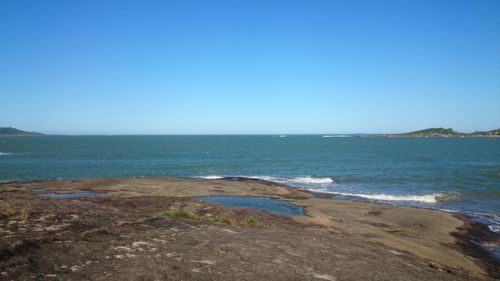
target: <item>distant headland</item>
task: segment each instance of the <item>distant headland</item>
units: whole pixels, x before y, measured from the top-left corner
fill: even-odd
[[[384,134],[381,136],[388,137],[500,137],[500,129],[493,130],[487,131],[478,131],[471,133],[466,133],[458,132],[450,128],[430,128],[422,130],[405,133],[395,134]]]
[[[35,132],[29,132],[20,130],[15,128],[9,127],[0,127],[0,136],[36,136],[43,135],[43,134]]]

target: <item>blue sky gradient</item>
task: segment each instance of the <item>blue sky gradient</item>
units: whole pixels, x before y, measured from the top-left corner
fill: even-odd
[[[248,134],[271,133],[368,133],[401,132],[439,126],[451,127],[461,131],[486,130],[500,128],[500,0],[447,1],[211,1],[14,1],[0,0],[0,125],[51,133],[84,134]]]

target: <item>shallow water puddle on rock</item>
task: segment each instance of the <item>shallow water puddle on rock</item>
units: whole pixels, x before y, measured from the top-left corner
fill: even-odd
[[[39,195],[41,196],[60,199],[73,199],[90,197],[94,197],[102,193],[103,192],[84,191],[83,192],[69,193],[43,193]]]
[[[225,206],[236,207],[243,207],[254,208],[262,210],[280,215],[291,216],[299,216],[304,215],[304,209],[301,207],[292,204],[285,201],[268,197],[261,196],[257,197],[239,196],[205,196],[193,198],[200,201],[217,203]]]

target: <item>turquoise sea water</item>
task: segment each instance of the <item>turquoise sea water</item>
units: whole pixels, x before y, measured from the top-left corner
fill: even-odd
[[[349,137],[324,137],[320,135],[300,135],[276,136],[267,135],[263,136],[53,136],[31,137],[0,137],[0,181],[47,179],[67,179],[109,177],[133,177],[166,176],[212,178],[231,176],[242,176],[259,178],[324,192],[335,194],[342,199],[374,201],[389,204],[399,204],[442,209],[466,213],[475,219],[487,223],[494,231],[500,231],[500,138],[371,138]]]

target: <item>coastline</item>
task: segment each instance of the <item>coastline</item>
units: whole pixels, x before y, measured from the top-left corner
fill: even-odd
[[[285,247],[287,239],[291,241],[306,235],[324,242],[325,246],[351,255],[355,252],[374,253],[377,258],[390,259],[402,266],[408,264],[423,276],[427,273],[430,279],[451,280],[466,280],[499,278],[498,262],[493,259],[475,242],[488,239],[498,244],[498,236],[483,225],[473,222],[465,217],[437,210],[330,199],[326,196],[277,183],[245,178],[221,179],[185,179],[164,177],[160,178],[118,179],[92,179],[68,181],[43,181],[3,183],[0,187],[1,205],[2,211],[10,207],[16,210],[29,209],[30,216],[25,220],[2,218],[1,250],[0,269],[11,277],[10,272],[23,275],[33,273],[31,269],[13,268],[11,262],[28,258],[33,260],[46,254],[36,235],[30,239],[27,233],[37,229],[44,240],[67,235],[77,236],[87,231],[94,231],[98,241],[110,231],[106,227],[78,229],[78,225],[85,224],[79,219],[61,222],[55,219],[50,219],[50,215],[72,213],[79,218],[92,214],[92,224],[99,225],[105,216],[117,217],[131,222],[131,216],[143,223],[176,223],[202,225],[210,229],[214,228],[243,232],[238,250],[254,235],[283,235],[283,244],[276,240],[274,247]],[[256,210],[226,207],[209,203],[196,202],[190,198],[210,195],[251,196],[266,196],[283,200],[306,209],[306,216],[282,217]],[[180,208],[196,214],[203,214],[207,209],[222,215],[230,221],[244,215],[250,215],[266,227],[243,227],[230,224],[221,226],[208,219],[198,220],[199,216],[188,218],[163,218],[159,215],[164,200],[166,209],[176,210]],[[50,190],[60,194],[80,192],[99,192],[99,196],[66,200],[40,196],[35,190]],[[319,276],[349,276],[359,274],[358,269],[341,268],[342,272],[313,273]],[[302,246],[289,251],[290,259],[295,256],[311,258],[307,250]],[[84,270],[53,272],[46,268],[42,274],[49,275],[54,274],[69,277]],[[380,273],[390,268],[366,261],[373,270]],[[341,258],[332,253],[325,253],[325,257],[333,262],[340,262]],[[96,207],[91,210],[84,208],[78,211],[79,206],[90,205]],[[141,230],[130,230],[130,235],[141,235]],[[407,268],[399,274],[410,274],[413,269]],[[112,239],[104,244],[97,242],[101,247],[117,241]],[[116,258],[120,263],[131,258]],[[336,244],[358,245],[353,248]],[[125,200],[131,205],[121,206]],[[315,243],[309,247],[317,247],[322,245]],[[293,269],[294,261],[287,266]],[[121,212],[115,213],[110,206]],[[225,277],[232,271],[225,271]],[[256,263],[262,262],[257,258]]]

